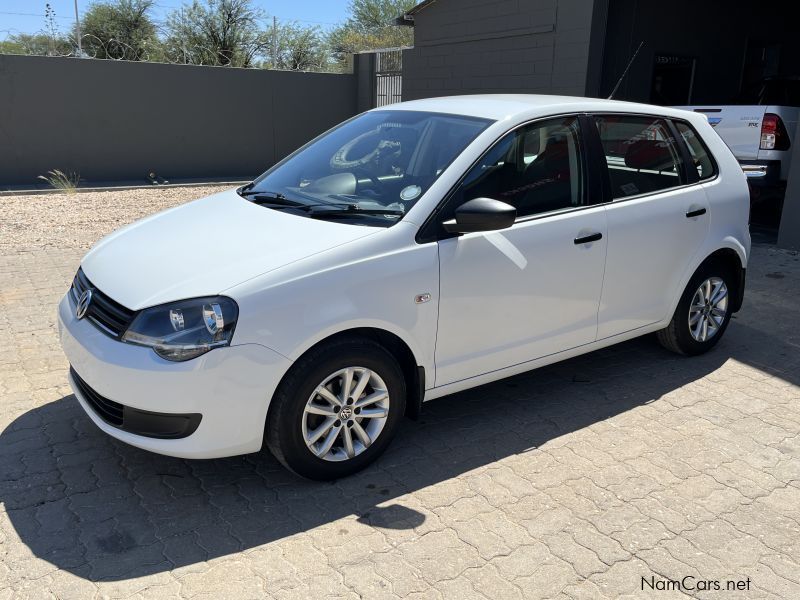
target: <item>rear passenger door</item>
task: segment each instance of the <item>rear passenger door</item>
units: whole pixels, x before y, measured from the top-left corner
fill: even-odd
[[[611,202],[606,205],[608,233],[606,268],[598,316],[598,340],[651,325],[668,317],[672,302],[685,273],[706,237],[709,227],[709,203],[699,181],[698,170],[689,164],[689,154],[673,124],[661,117],[613,114],[593,116],[602,154],[598,162],[605,163]]]

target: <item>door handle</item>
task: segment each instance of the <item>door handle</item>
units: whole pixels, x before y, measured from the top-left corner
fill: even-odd
[[[684,215],[688,218],[691,218],[703,215],[707,212],[706,208],[699,208],[701,209],[691,210]]]
[[[579,245],[593,242],[602,239],[602,233],[598,232],[586,236],[580,237],[574,239],[574,244]]]

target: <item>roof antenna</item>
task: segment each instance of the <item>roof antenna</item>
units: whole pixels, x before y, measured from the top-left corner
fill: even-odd
[[[643,45],[644,41],[642,40],[627,65],[624,71],[617,82],[611,93],[607,99],[612,100],[620,85],[624,79]]]

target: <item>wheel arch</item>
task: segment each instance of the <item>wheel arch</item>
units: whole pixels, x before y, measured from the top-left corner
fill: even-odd
[[[360,326],[341,330],[331,333],[309,344],[300,351],[276,387],[276,392],[295,364],[305,356],[321,346],[343,339],[369,339],[378,343],[393,355],[398,362],[403,373],[407,388],[406,415],[415,420],[420,414],[425,391],[426,377],[426,369],[412,349],[408,342],[398,335],[386,329],[372,326]]]
[[[733,272],[733,284],[735,288],[732,292],[732,312],[737,312],[741,307],[743,301],[746,267],[746,259],[747,255],[744,248],[738,243],[731,241],[706,254],[686,275],[673,303],[671,316],[685,288],[693,276],[702,268],[710,264],[723,264]]]

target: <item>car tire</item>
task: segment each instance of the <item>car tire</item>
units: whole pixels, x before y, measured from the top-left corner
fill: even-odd
[[[377,342],[364,338],[344,338],[312,349],[293,366],[281,382],[272,400],[265,429],[265,441],[272,454],[286,467],[300,476],[315,480],[331,480],[347,476],[366,467],[383,453],[395,435],[405,411],[406,387],[402,370],[393,355]],[[351,396],[346,398],[343,392],[349,369],[353,372],[349,376]],[[363,376],[367,378],[362,390],[358,390]],[[387,399],[377,400],[384,390]],[[328,448],[328,442],[332,435],[334,440]]]
[[[735,291],[735,279],[731,268],[717,262],[710,262],[700,267],[690,280],[683,293],[669,325],[664,329],[657,332],[657,338],[662,346],[671,351],[688,356],[693,356],[705,353],[718,343],[728,326],[732,315],[733,298]]]

